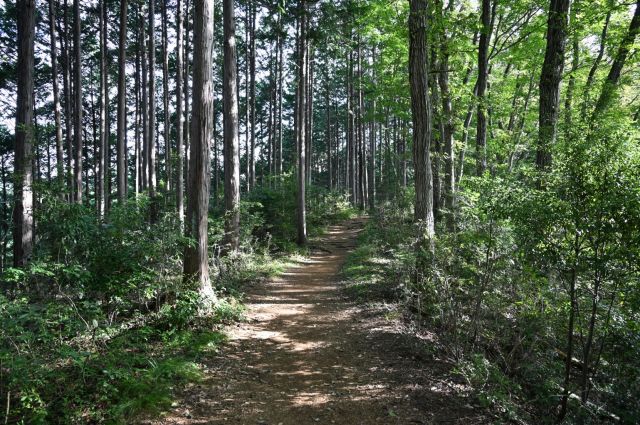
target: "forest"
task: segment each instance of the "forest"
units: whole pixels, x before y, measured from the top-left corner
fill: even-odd
[[[640,422],[640,0],[0,0],[0,424],[429,424],[444,423],[587,424]]]

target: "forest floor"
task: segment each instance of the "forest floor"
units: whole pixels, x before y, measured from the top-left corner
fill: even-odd
[[[330,227],[325,235],[312,243],[312,254],[275,279],[252,286],[246,295],[247,321],[232,326],[227,330],[229,339],[216,355],[205,361],[205,376],[203,380],[184,389],[173,409],[152,424],[254,424],[261,425],[296,424],[375,424],[490,423],[490,416],[482,409],[473,406],[459,379],[452,377],[452,365],[424,351],[426,342],[405,331],[400,320],[385,314],[384,308],[356,304],[347,295],[340,281],[340,271],[348,254],[356,247],[357,235],[366,221],[361,218]]]

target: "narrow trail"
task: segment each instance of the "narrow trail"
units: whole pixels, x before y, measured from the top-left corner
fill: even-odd
[[[380,311],[366,310],[349,301],[339,286],[339,273],[347,255],[356,245],[356,238],[364,223],[361,218],[330,228],[327,234],[315,243],[320,248],[310,258],[290,269],[279,277],[252,289],[247,298],[248,320],[229,330],[229,341],[208,365],[205,381],[187,390],[178,406],[156,424],[258,424],[262,425],[311,424],[378,424],[485,423],[488,419],[457,395],[449,375],[450,366],[423,358],[415,348],[415,341],[400,333],[392,321],[385,320]]]

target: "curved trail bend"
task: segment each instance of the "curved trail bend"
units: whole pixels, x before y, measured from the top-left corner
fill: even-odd
[[[488,419],[456,395],[449,374],[450,366],[421,356],[414,339],[401,333],[396,322],[385,320],[380,310],[360,308],[345,297],[339,282],[340,270],[348,253],[355,248],[357,235],[364,225],[364,219],[355,219],[330,228],[327,234],[314,243],[320,247],[312,256],[271,281],[254,286],[247,295],[247,322],[230,328],[228,342],[216,357],[209,359],[205,381],[186,390],[178,406],[156,424],[258,424],[262,425],[345,424],[381,424],[486,423]]]

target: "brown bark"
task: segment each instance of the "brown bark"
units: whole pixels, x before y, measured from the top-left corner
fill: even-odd
[[[225,175],[224,192],[226,218],[224,244],[226,252],[236,252],[239,247],[239,229],[240,213],[239,209],[240,197],[240,173],[238,111],[237,69],[234,0],[223,0],[224,47],[224,64],[223,87],[224,111],[224,171]]]
[[[177,175],[176,202],[179,222],[184,223],[184,172],[183,119],[183,15],[182,10],[183,6],[181,0],[177,0],[176,18],[177,22],[176,65],[176,127]]]
[[[155,218],[155,213],[154,200],[156,193],[156,98],[155,75],[155,61],[156,57],[155,52],[155,0],[149,1],[148,46],[149,46],[148,55],[149,74],[148,87],[148,141],[147,158],[148,174],[147,181],[149,192],[149,196],[152,200],[151,215],[152,222]]]
[[[195,0],[194,25],[193,116],[190,130],[192,146],[190,154],[191,167],[190,180],[191,189],[187,209],[186,231],[188,236],[195,240],[195,244],[186,248],[184,262],[184,275],[186,280],[194,280],[198,282],[200,295],[205,302],[210,303],[216,298],[209,277],[208,254],[208,217],[210,170],[209,145],[213,115],[213,57],[212,52],[214,28],[214,0]]]
[[[486,93],[488,78],[488,51],[492,29],[491,8],[492,10],[491,0],[482,0],[481,13],[481,23],[482,27],[479,38],[478,59],[477,106],[476,156],[476,175],[481,176],[487,168],[486,147],[487,128],[486,115],[487,108],[486,101]]]
[[[117,122],[117,197],[120,204],[124,203],[126,197],[127,187],[126,145],[126,133],[127,129],[126,110],[126,51],[127,29],[127,0],[120,0],[120,15],[119,42],[118,63],[119,67],[118,82],[118,99]]]
[[[306,122],[307,118],[306,113],[307,78],[306,73],[308,58],[308,53],[306,35],[307,24],[306,7],[305,0],[300,0],[300,26],[298,58],[298,92],[297,113],[298,120],[297,131],[298,168],[297,173],[298,177],[297,198],[297,241],[298,245],[304,245],[307,241],[306,216],[306,178],[305,174],[306,168],[306,142],[305,138]]]
[[[141,5],[140,10],[140,32],[139,47],[141,58],[142,88],[141,94],[142,96],[142,117],[143,139],[141,155],[141,187],[143,191],[148,189],[148,170],[149,166],[148,162],[149,158],[148,152],[149,148],[149,119],[148,96],[149,89],[148,84],[148,70],[147,61],[148,57],[146,53],[146,45],[145,41],[146,33],[144,21],[145,21],[143,8]]]
[[[106,63],[107,47],[107,13],[105,0],[101,0],[99,5],[100,47],[100,102],[99,141],[97,147],[99,152],[97,177],[97,182],[98,186],[96,195],[99,217],[104,217],[106,209],[106,189],[105,191],[107,170],[105,166],[107,163],[107,151],[108,141],[107,118],[108,99],[107,84],[107,67]]]
[[[56,151],[56,169],[59,188],[61,190],[64,184],[64,163],[63,142],[61,118],[61,111],[59,91],[57,61],[58,63],[57,52],[57,41],[55,24],[56,20],[54,0],[49,0],[49,23],[50,45],[50,54],[52,70],[52,77],[54,112]]]
[[[73,8],[74,12],[74,81],[74,129],[75,149],[74,172],[74,186],[75,190],[74,201],[81,205],[83,196],[82,189],[83,152],[82,121],[83,108],[82,101],[82,80],[81,57],[81,32],[80,9],[79,0],[74,0]]]
[[[564,66],[564,56],[567,34],[567,25],[570,0],[550,0],[549,13],[547,24],[546,47],[545,56],[541,74],[539,87],[540,93],[539,122],[539,131],[536,156],[536,165],[539,170],[547,170],[551,165],[552,157],[551,150],[557,135],[557,124],[559,112],[560,83]]]
[[[36,0],[19,0],[17,4],[18,14],[18,60],[17,67],[19,71],[17,77],[16,136],[14,166],[14,199],[13,222],[13,267],[23,267],[30,261],[33,249],[33,187],[32,160],[34,136],[33,122],[34,116],[34,56]]]
[[[172,149],[170,137],[170,121],[169,98],[169,80],[168,57],[168,28],[167,7],[166,0],[161,0],[162,24],[162,47],[163,59],[162,63],[163,71],[163,107],[164,111],[163,130],[165,164],[166,192],[170,193],[172,186]]]
[[[255,43],[256,7],[253,1],[249,3],[250,25],[249,33],[250,37],[249,52],[249,72],[250,76],[249,87],[249,122],[250,128],[249,159],[249,179],[251,187],[255,187],[256,183],[255,157],[256,135],[256,74],[256,45]]]
[[[413,146],[415,190],[416,194],[415,207],[415,220],[423,226],[429,238],[434,235],[433,196],[433,184],[429,151],[431,134],[431,108],[428,89],[427,48],[426,38],[427,32],[427,0],[410,0],[409,27],[409,71],[413,129]]]
[[[618,84],[624,65],[637,36],[640,31],[640,0],[637,0],[634,14],[629,26],[629,30],[620,45],[617,52],[607,77],[605,81],[592,117],[596,118],[609,107],[614,100]]]

